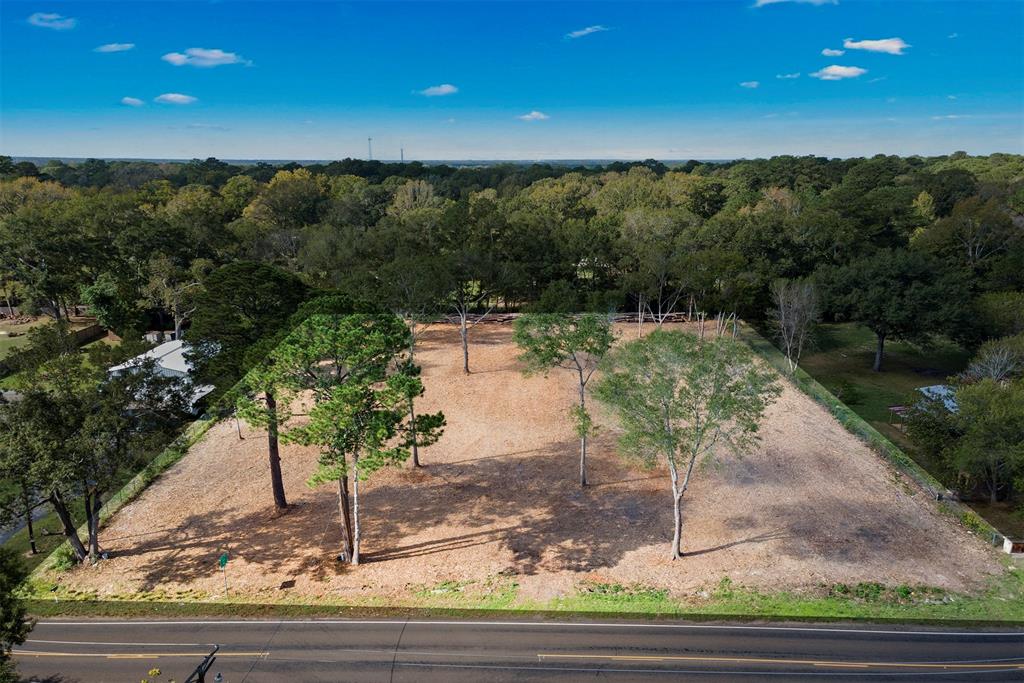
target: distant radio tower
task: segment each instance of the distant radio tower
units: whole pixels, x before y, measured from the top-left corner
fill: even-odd
[[[368,137],[368,160],[371,161],[373,160],[372,151],[372,137]]]
[[[404,147],[400,147],[400,162],[403,163],[404,163]]]

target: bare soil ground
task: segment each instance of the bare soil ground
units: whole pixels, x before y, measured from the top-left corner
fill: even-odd
[[[578,442],[573,438],[566,412],[574,400],[574,377],[564,370],[527,378],[521,374],[509,325],[482,325],[472,330],[471,375],[463,376],[457,330],[447,325],[427,331],[418,354],[427,388],[419,410],[444,410],[449,424],[442,440],[420,454],[426,467],[380,471],[362,490],[364,565],[350,569],[335,562],[340,539],[335,488],[305,485],[318,456],[311,449],[285,445],[282,452],[287,495],[294,507],[280,518],[273,515],[264,433],[243,427],[240,441],[233,420],[221,421],[189,454],[114,518],[100,538],[111,559],[64,575],[60,583],[102,596],[124,596],[138,591],[220,593],[223,584],[215,562],[223,549],[230,553],[228,576],[232,594],[261,599],[395,599],[443,582],[485,582],[502,574],[519,583],[521,598],[544,601],[571,592],[582,579],[656,586],[684,596],[729,577],[739,585],[771,590],[868,581],[973,590],[1000,567],[995,554],[944,515],[811,400],[788,385],[765,419],[760,446],[741,458],[726,456],[699,471],[685,501],[685,559],[670,560],[671,500],[666,471],[638,469],[616,454],[614,421],[602,415],[589,463],[592,486],[582,490],[577,483]],[[631,338],[636,326],[623,326],[618,333]]]

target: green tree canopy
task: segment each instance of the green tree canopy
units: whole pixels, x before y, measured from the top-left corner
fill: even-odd
[[[575,316],[552,314],[531,314],[516,318],[513,338],[522,351],[519,359],[525,364],[527,373],[540,372],[545,374],[555,367],[575,372],[578,384],[578,403],[571,411],[575,431],[580,439],[579,481],[581,486],[587,486],[586,456],[587,452],[587,439],[592,427],[592,419],[586,407],[586,387],[602,359],[611,347],[614,341],[609,319],[605,316],[590,314]]]
[[[713,454],[720,444],[737,453],[753,445],[763,413],[780,391],[773,371],[756,361],[750,349],[740,342],[725,337],[705,341],[687,332],[658,330],[616,349],[609,355],[607,372],[598,382],[595,395],[618,415],[624,432],[619,442],[623,452],[637,458],[648,467],[664,461],[671,481],[675,523],[671,554],[673,560],[682,556],[682,502],[698,460]]]
[[[836,317],[861,323],[873,331],[877,339],[874,370],[881,371],[885,341],[890,338],[925,343],[936,334],[953,331],[954,324],[963,317],[969,296],[962,280],[927,256],[907,250],[881,250],[876,253],[843,266],[820,271],[819,281],[826,306]]]

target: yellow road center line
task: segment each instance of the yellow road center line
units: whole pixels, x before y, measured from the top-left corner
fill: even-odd
[[[925,663],[903,662],[870,662],[767,658],[667,655],[599,655],[564,653],[538,653],[538,659],[592,659],[618,661],[681,661],[762,664],[783,664],[843,668],[914,668],[937,669],[994,669],[1003,670],[1024,669],[1024,663]]]
[[[16,649],[12,654],[37,657],[94,657],[112,659],[141,659],[167,657],[205,657],[210,654],[209,651],[203,652],[153,653],[79,653],[39,651]],[[270,655],[268,651],[254,652],[221,652],[217,653],[216,657],[257,657],[266,658]]]

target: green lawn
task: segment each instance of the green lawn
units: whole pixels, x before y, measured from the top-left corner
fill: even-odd
[[[892,424],[889,406],[907,404],[919,396],[915,390],[921,387],[945,383],[946,377],[964,369],[971,355],[953,342],[942,340],[929,349],[901,342],[887,342],[882,372],[873,372],[872,366],[876,343],[875,336],[869,329],[852,323],[819,325],[816,347],[804,356],[800,366],[877,430],[917,459],[907,436]],[[919,464],[934,473],[934,463],[918,460]]]
[[[7,322],[0,324],[0,359],[2,359],[11,351],[27,344],[28,340],[27,332],[32,328],[39,325],[44,324],[48,321],[43,319],[39,319],[29,323],[14,325]]]

